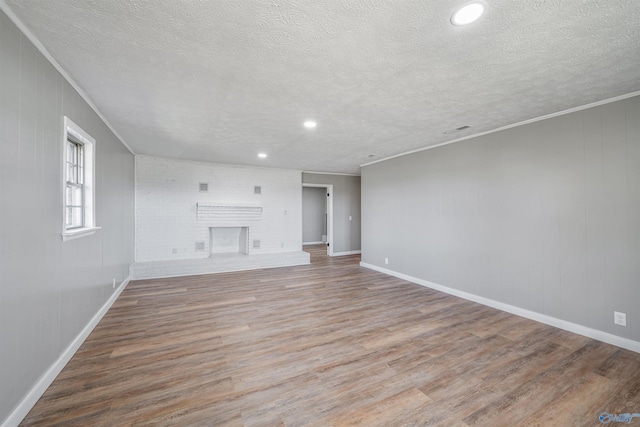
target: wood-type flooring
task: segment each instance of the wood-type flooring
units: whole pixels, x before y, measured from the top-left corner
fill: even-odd
[[[323,246],[310,248],[313,264],[305,266],[131,282],[59,376],[22,423],[27,426],[432,426],[598,426],[600,413],[640,413],[640,354],[619,348],[397,279],[359,266],[359,256],[327,258]]]

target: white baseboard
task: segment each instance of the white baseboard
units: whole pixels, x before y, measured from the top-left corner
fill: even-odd
[[[18,426],[52,383],[83,343],[129,283],[130,279],[129,277],[122,282],[111,296],[91,319],[88,323],[62,353],[58,358],[45,372],[6,419],[2,424],[2,427],[13,427]]]
[[[494,300],[451,288],[421,279],[363,262],[360,262],[361,266],[367,268],[395,277],[471,301],[507,312],[536,321],[587,337],[633,351],[640,353],[640,342],[632,340],[564,320],[553,317]]]
[[[303,242],[303,246],[306,245],[315,245],[324,244],[327,242],[319,241],[316,241],[312,242]]]
[[[349,251],[333,253],[331,256],[343,256],[352,255],[361,254],[361,250],[357,250],[353,251]]]

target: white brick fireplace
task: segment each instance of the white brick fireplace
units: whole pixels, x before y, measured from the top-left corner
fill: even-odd
[[[209,257],[220,254],[233,253],[248,255],[255,249],[260,249],[260,240],[254,240],[250,242],[251,230],[251,225],[258,225],[262,218],[262,206],[255,204],[229,203],[206,203],[198,202],[196,211],[198,224],[209,229],[208,248]]]
[[[132,268],[133,277],[157,277],[277,266],[305,264],[309,262],[307,253],[302,252],[302,194],[301,171],[235,166],[169,159],[138,155],[136,160],[136,263]],[[179,268],[172,270],[158,262],[180,262]],[[208,265],[203,266],[194,261],[206,261]]]

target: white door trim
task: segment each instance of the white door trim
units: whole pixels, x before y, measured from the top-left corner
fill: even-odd
[[[333,256],[334,243],[333,234],[333,195],[334,197],[333,189],[333,185],[329,184],[315,184],[303,183],[302,186],[305,187],[316,187],[325,188],[329,195],[327,198],[327,213],[328,211],[327,220],[328,223],[327,226],[328,237],[327,241],[328,245],[327,249],[327,253],[329,256]]]

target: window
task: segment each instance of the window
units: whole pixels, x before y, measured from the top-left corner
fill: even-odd
[[[92,234],[99,228],[95,224],[95,215],[94,204],[95,200],[94,183],[94,151],[95,140],[72,121],[65,116],[64,121],[64,204],[64,211],[63,215],[64,223],[62,236],[64,241],[70,240]]]
[[[80,228],[85,226],[85,211],[84,194],[85,190],[84,183],[84,150],[83,144],[79,143],[69,134],[67,139],[66,180],[66,185],[65,194],[66,198],[65,213],[65,218],[66,230]]]

